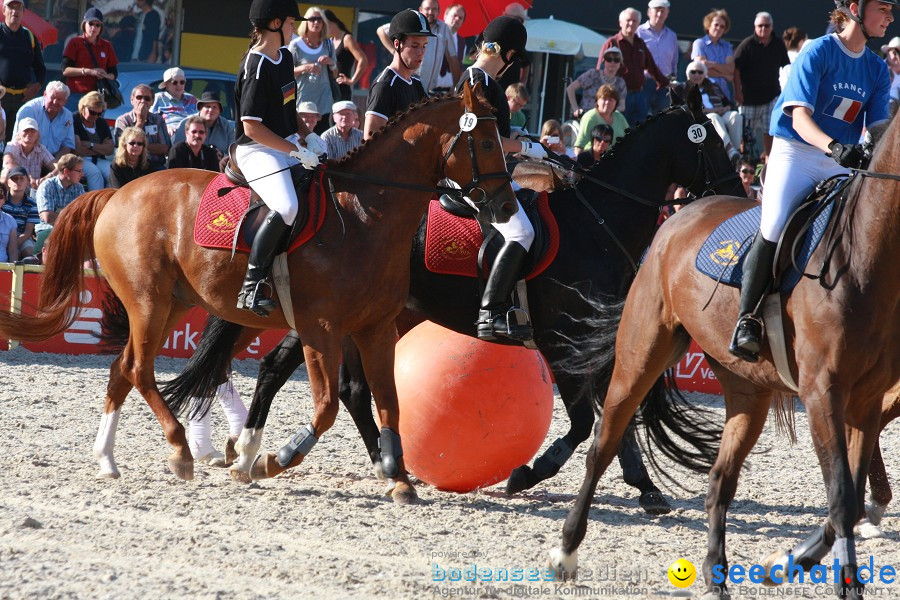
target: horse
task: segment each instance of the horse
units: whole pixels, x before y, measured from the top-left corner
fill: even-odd
[[[720,139],[703,113],[701,99],[698,93],[675,99],[677,105],[630,131],[574,189],[555,191],[549,195],[549,205],[561,232],[559,253],[546,270],[526,283],[537,347],[548,360],[571,422],[569,431],[534,461],[534,468],[523,464],[511,474],[505,491],[513,495],[555,475],[582,441],[588,438],[594,419],[590,397],[604,390],[612,365],[612,344],[596,345],[594,341],[600,333],[614,331],[618,322],[596,319],[599,304],[623,297],[633,279],[637,262],[653,235],[669,184],[677,181],[698,195],[714,191],[744,193]],[[424,249],[427,223],[423,220],[415,235],[411,264],[412,277],[407,307],[415,313],[460,333],[473,336],[480,294],[477,279],[431,273],[425,268]],[[219,382],[209,374],[224,372],[231,355],[221,350],[234,343],[239,332],[220,322],[207,329],[189,365],[166,390],[181,402],[187,396],[209,396]],[[246,425],[255,430],[263,426],[274,395],[303,360],[300,335],[291,333],[261,362],[260,373]],[[352,344],[345,348],[339,393],[362,436],[378,474],[379,470],[378,429],[373,420],[367,383]],[[654,441],[671,452],[684,453],[673,445],[660,421],[680,437],[692,438],[691,423],[667,397],[670,388],[660,382],[647,408]],[[648,476],[634,434],[629,434],[621,453],[625,481],[641,490],[640,505],[651,514],[669,512],[668,503]],[[257,479],[274,476],[281,471],[271,452],[255,463],[250,477]],[[524,168],[538,179],[552,175],[546,168]],[[255,337],[256,332],[244,332],[237,350]],[[718,438],[716,433],[696,438],[708,441]],[[703,462],[701,453],[696,456],[702,469],[712,463]]]
[[[869,171],[851,182],[827,241],[814,251],[808,264],[823,266],[819,275],[807,274],[783,302],[782,315],[791,373],[809,417],[812,438],[827,491],[828,517],[824,525],[788,553],[778,551],[766,560],[767,575],[772,582],[784,576],[788,559],[808,570],[832,549],[841,566],[835,576],[840,597],[861,598],[863,593],[856,570],[854,526],[863,515],[866,476],[880,430],[885,394],[900,378],[900,272],[894,260],[900,250],[897,174],[900,169],[900,119],[894,119],[876,148]],[[726,418],[719,455],[710,473],[706,504],[709,520],[707,553],[702,570],[707,586],[706,598],[725,598],[726,587],[712,585],[713,568],[728,570],[725,549],[726,513],[736,491],[740,468],[762,431],[772,395],[795,393],[779,376],[768,345],[755,365],[735,358],[727,351],[740,292],[732,288],[724,289],[695,269],[694,261],[703,242],[718,224],[747,208],[743,201],[715,196],[689,205],[662,225],[626,299],[617,338],[614,370],[603,407],[604,417],[588,452],[586,476],[563,528],[561,546],[550,550],[550,565],[563,577],[577,569],[577,549],[586,534],[588,510],[599,478],[613,458],[633,413],[658,376],[682,356],[692,338],[700,345],[725,394]]]
[[[440,179],[469,182],[462,191],[495,220],[502,222],[517,210],[492,109],[477,87],[465,89],[462,96],[430,99],[391,119],[387,126],[342,163],[345,172],[328,177],[337,190],[314,242],[305,244],[288,256],[294,323],[302,335],[315,409],[304,447],[308,448],[333,425],[338,408],[336,391],[342,338],[350,336],[359,348],[373,388],[387,446],[383,459],[392,464],[393,499],[402,503],[416,499],[400,456],[391,450],[390,441],[399,449],[397,397],[393,379],[395,320],[408,294],[410,240]],[[97,259],[112,293],[103,323],[106,339],[128,339],[111,366],[107,396],[94,450],[103,477],[120,476],[113,455],[114,436],[122,405],[132,387],[137,388],[158,419],[173,451],[168,460],[169,469],[182,480],[193,478],[193,462],[183,428],[161,396],[154,377],[154,359],[174,325],[195,305],[230,321],[256,329],[287,329],[289,322],[281,305],[268,319],[234,307],[246,266],[247,256],[198,246],[191,240],[200,198],[215,172],[181,169],[147,175],[117,190],[103,190],[83,195],[63,210],[54,229],[37,312],[32,316],[0,312],[0,332],[9,338],[26,341],[41,340],[62,332],[76,316],[71,308],[85,286],[81,265],[86,258]],[[240,438],[237,447],[253,446],[254,439]],[[402,167],[389,178],[384,177],[393,163]],[[301,454],[291,466],[301,463]]]

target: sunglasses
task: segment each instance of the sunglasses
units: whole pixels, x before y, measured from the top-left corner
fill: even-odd
[[[177,81],[174,80],[170,82],[174,85],[185,85],[187,81],[183,80]]]
[[[97,21],[91,21],[93,22],[88,22],[86,26],[96,28],[100,28],[102,27],[102,23]]]
[[[141,147],[145,146],[145,142],[131,141],[130,141],[126,143],[129,144],[127,145],[134,147],[134,146]]]
[[[310,17],[306,19],[309,22],[314,23],[318,22],[320,23],[325,21],[322,17]]]
[[[88,107],[88,111],[91,116],[98,117],[102,115],[102,111],[96,111],[89,108]]]
[[[621,58],[618,56],[608,56],[603,58],[606,62],[619,63],[621,62]]]
[[[594,142],[595,141],[603,143],[611,143],[611,138],[607,138],[606,137],[602,138],[594,138]]]
[[[694,74],[705,74],[705,72],[701,70],[691,70],[690,69],[689,74],[693,75]]]
[[[740,172],[742,174],[746,174],[750,175],[755,174],[755,171],[751,169],[741,169]]]
[[[154,100],[152,96],[142,95],[137,95],[136,94],[135,99],[145,101],[150,101]]]

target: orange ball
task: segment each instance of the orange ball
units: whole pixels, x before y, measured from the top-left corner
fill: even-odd
[[[542,445],[550,426],[553,407],[553,393],[550,371],[539,352],[520,347],[498,345],[462,335],[426,321],[402,337],[396,347],[395,376],[400,408],[400,430],[406,468],[422,480],[440,489],[463,492],[492,485],[507,478],[513,469],[529,462]]]

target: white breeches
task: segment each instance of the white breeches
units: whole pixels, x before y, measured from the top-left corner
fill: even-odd
[[[499,224],[495,223],[493,226],[504,238],[507,243],[512,242],[518,242],[528,252],[533,242],[535,234],[533,227],[520,203],[517,201],[518,210],[507,223]]]
[[[743,131],[743,118],[741,114],[736,111],[730,111],[722,115],[714,113],[708,113],[707,116],[711,121],[713,126],[722,139],[726,146],[730,143],[733,148],[737,150],[742,141]]]
[[[773,141],[772,151],[767,163],[763,192],[762,211],[760,230],[764,238],[771,242],[777,242],[791,213],[809,194],[820,181],[835,175],[848,172],[820,149],[804,143],[776,136]]]
[[[277,171],[300,163],[297,159],[291,157],[287,154],[259,144],[242,145],[237,145],[236,154],[237,163],[252,189],[257,192],[269,208],[279,213],[287,226],[292,225],[298,213],[298,201],[289,170]],[[295,144],[299,136],[294,135],[285,139]]]

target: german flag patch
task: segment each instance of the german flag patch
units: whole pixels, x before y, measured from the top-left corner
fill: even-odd
[[[282,87],[283,97],[283,104],[287,104],[290,102],[296,102],[296,83],[292,81],[292,82]]]

